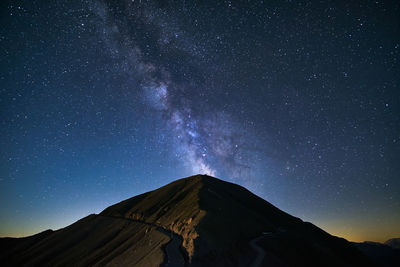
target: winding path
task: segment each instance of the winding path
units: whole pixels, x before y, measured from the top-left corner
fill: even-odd
[[[182,237],[168,229],[156,224],[151,223],[144,221],[128,218],[116,216],[106,215],[98,215],[101,216],[108,217],[130,221],[143,224],[154,227],[158,231],[169,236],[170,236],[171,240],[166,244],[164,248],[166,256],[166,260],[160,266],[185,266],[185,257],[182,251],[181,247],[182,241]]]
[[[265,250],[258,245],[257,242],[262,239],[269,236],[273,235],[273,232],[263,232],[262,235],[253,239],[249,242],[250,246],[256,251],[257,255],[253,262],[250,266],[253,267],[257,267],[261,266],[263,260],[266,254]]]
[[[181,251],[181,240],[173,235],[171,236],[171,240],[165,247],[166,259],[162,265],[160,266],[183,266],[185,265],[185,261]],[[165,232],[165,234],[169,234],[167,233]]]
[[[261,264],[265,256],[265,250],[261,248],[261,247],[257,245],[257,242],[263,238],[264,238],[264,235],[260,236],[251,240],[249,243],[252,248],[256,251],[257,255],[252,264],[251,263],[251,267],[257,267],[261,266]]]

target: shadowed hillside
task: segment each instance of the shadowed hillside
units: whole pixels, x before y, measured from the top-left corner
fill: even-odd
[[[302,221],[282,211],[240,186],[204,175],[198,175],[176,181],[158,189],[126,200],[109,207],[98,215],[90,215],[67,227],[56,231],[47,231],[27,238],[4,238],[0,240],[1,251],[0,260],[4,266],[12,266],[26,264],[41,266],[93,265],[102,266],[175,266],[184,264],[194,266],[372,266],[365,256],[346,240],[332,236],[313,225]]]

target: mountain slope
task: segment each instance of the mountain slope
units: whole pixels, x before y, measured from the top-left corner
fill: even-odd
[[[0,246],[1,250],[0,261],[2,266],[20,266],[24,264],[36,266],[70,266],[107,265],[124,266],[128,265],[141,266],[158,265],[162,263],[164,259],[164,254],[161,247],[171,240],[168,236],[148,226],[133,222],[128,222],[122,219],[117,219],[94,215],[90,215],[63,229],[48,234],[35,242],[31,242],[32,237],[20,238],[13,240],[17,245],[10,245],[8,240],[0,240]],[[145,233],[151,230],[151,235]]]
[[[253,264],[265,266],[371,266],[367,258],[347,241],[330,235],[312,224],[303,222],[299,219],[284,212],[240,186],[203,175],[199,175],[178,180],[158,189],[126,200],[109,207],[98,215],[91,215],[65,228],[52,232],[45,232],[35,236],[19,239],[0,239],[0,262],[5,266],[26,263],[43,266],[87,265],[157,266],[161,264],[168,266],[178,265],[184,262],[192,266],[247,266]]]

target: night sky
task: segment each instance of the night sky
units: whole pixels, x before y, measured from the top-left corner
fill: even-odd
[[[367,240],[382,241],[400,235],[400,115],[399,62],[400,58],[399,1],[139,1],[56,1],[1,1],[0,15],[0,236],[24,236],[50,228],[57,229],[124,199],[159,187],[176,179],[200,173],[207,174],[242,185],[288,213],[312,222],[330,233],[356,241]]]

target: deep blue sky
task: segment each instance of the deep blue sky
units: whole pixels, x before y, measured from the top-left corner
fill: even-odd
[[[399,1],[249,1],[117,1],[59,1],[3,1],[0,10],[0,236],[18,236],[30,234],[49,228],[58,228],[124,199],[161,186],[175,179],[199,173],[205,173],[243,185],[283,210],[318,225],[331,233],[355,240],[383,240],[400,234],[400,131],[399,56]]]

